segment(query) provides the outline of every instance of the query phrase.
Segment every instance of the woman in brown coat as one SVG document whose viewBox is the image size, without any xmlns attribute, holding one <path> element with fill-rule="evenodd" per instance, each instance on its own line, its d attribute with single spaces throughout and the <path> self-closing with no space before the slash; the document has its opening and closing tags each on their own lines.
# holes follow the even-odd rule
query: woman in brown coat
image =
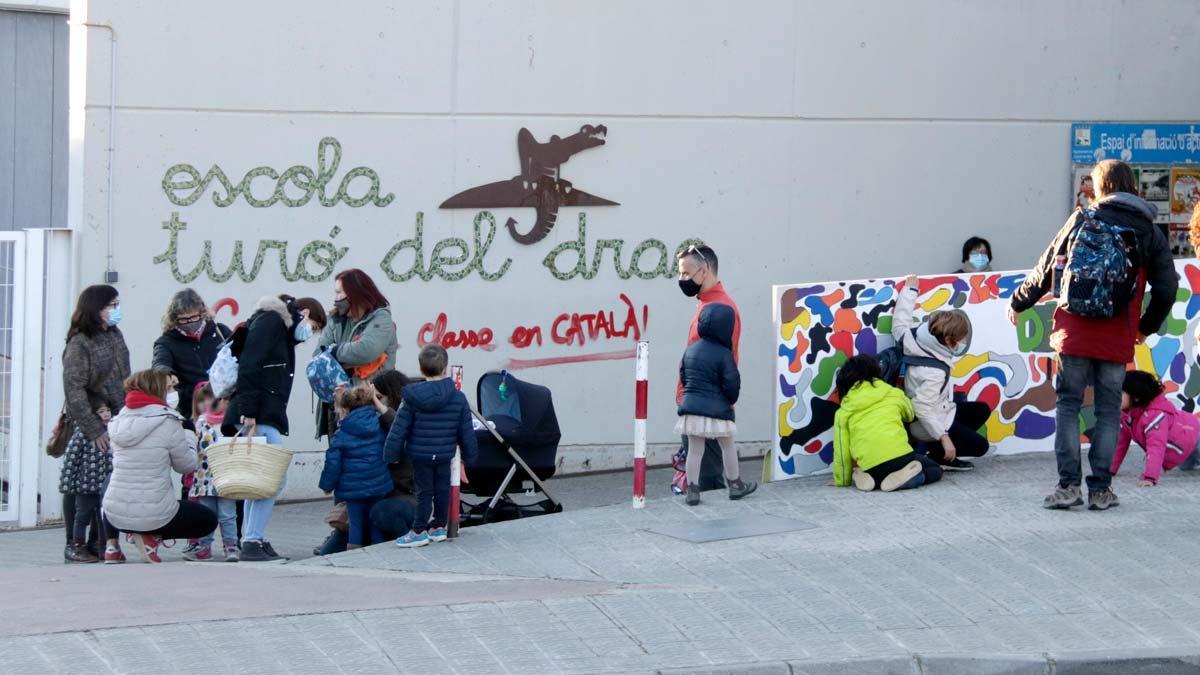
<svg viewBox="0 0 1200 675">
<path fill-rule="evenodd" d="M 64 556 L 66 562 L 89 563 L 99 562 L 99 550 L 88 549 L 88 528 L 92 528 L 93 542 L 100 536 L 99 505 L 112 468 L 107 423 L 123 408 L 124 394 L 122 382 L 130 373 L 130 354 L 118 325 L 121 319 L 118 291 L 107 284 L 87 287 L 80 295 L 72 317 L 63 358 L 63 380 L 66 412 L 71 433 L 63 459 L 59 491 L 65 496 L 63 504 L 67 543 Z M 114 540 L 110 540 L 104 562 L 120 562 L 124 559 Z"/>
</svg>

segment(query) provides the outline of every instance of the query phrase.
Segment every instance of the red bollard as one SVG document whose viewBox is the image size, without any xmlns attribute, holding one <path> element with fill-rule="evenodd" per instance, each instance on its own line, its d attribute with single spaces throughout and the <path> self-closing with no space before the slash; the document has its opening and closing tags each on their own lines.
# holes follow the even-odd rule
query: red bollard
<svg viewBox="0 0 1200 675">
<path fill-rule="evenodd" d="M 632 507 L 636 509 L 645 508 L 646 459 L 647 433 L 646 425 L 648 386 L 648 354 L 649 344 L 646 340 L 637 343 L 636 356 L 636 389 L 634 435 L 634 486 Z"/>
</svg>

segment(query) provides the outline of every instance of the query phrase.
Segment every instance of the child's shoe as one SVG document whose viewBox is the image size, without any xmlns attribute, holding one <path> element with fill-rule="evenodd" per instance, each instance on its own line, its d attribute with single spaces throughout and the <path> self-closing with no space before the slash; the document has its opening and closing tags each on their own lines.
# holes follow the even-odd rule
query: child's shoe
<svg viewBox="0 0 1200 675">
<path fill-rule="evenodd" d="M 126 557 L 118 546 L 110 545 L 106 547 L 103 559 L 104 564 L 122 564 L 126 562 Z"/>
<path fill-rule="evenodd" d="M 430 541 L 435 543 L 447 541 L 447 529 L 444 527 L 432 528 L 428 533 Z"/>
<path fill-rule="evenodd" d="M 686 504 L 690 506 L 695 506 L 699 504 L 701 500 L 699 486 L 690 482 L 687 486 L 686 500 Z"/>
<path fill-rule="evenodd" d="M 885 492 L 895 491 L 905 486 L 914 478 L 923 472 L 923 465 L 918 460 L 913 460 L 901 468 L 887 475 L 881 482 L 880 489 Z"/>
<path fill-rule="evenodd" d="M 876 486 L 874 478 L 869 474 L 856 467 L 852 470 L 852 480 L 853 484 L 858 490 L 863 491 L 870 492 L 874 490 Z"/>
<path fill-rule="evenodd" d="M 183 559 L 190 561 L 205 562 L 213 560 L 211 548 L 209 545 L 200 545 L 192 549 L 184 551 L 182 555 Z"/>
<path fill-rule="evenodd" d="M 82 541 L 76 541 L 67 545 L 64 555 L 65 562 L 70 563 L 94 563 L 99 562 L 99 558 L 88 551 L 86 547 L 86 543 Z"/>
<path fill-rule="evenodd" d="M 757 483 L 752 481 L 750 482 L 744 482 L 740 478 L 728 481 L 729 491 L 729 500 L 738 500 L 754 492 L 757 488 Z"/>
<path fill-rule="evenodd" d="M 424 546 L 430 543 L 429 537 L 426 532 L 417 533 L 413 531 L 410 531 L 395 541 L 397 546 L 403 548 L 412 548 Z"/>
<path fill-rule="evenodd" d="M 237 543 L 227 543 L 224 548 L 225 557 L 224 562 L 238 562 L 240 552 Z"/>
</svg>

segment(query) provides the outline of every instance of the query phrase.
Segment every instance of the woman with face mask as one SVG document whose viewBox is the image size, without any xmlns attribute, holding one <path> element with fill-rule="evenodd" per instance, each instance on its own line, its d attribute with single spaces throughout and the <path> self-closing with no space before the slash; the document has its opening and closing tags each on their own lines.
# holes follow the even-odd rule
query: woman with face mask
<svg viewBox="0 0 1200 675">
<path fill-rule="evenodd" d="M 328 348 L 350 377 L 352 387 L 364 383 L 377 374 L 395 369 L 397 342 L 397 333 L 388 302 L 371 278 L 361 269 L 349 269 L 337 274 L 334 285 L 334 307 L 318 342 L 318 349 Z M 331 435 L 336 428 L 331 405 L 323 403 L 319 406 L 317 422 L 317 437 Z"/>
<path fill-rule="evenodd" d="M 207 371 L 212 365 L 223 344 L 233 335 L 227 326 L 215 322 L 206 304 L 196 291 L 186 288 L 174 294 L 162 318 L 162 332 L 153 345 L 153 368 L 173 373 L 178 381 L 166 398 L 168 404 L 190 421 L 192 396 L 197 384 L 208 379 Z"/>
<path fill-rule="evenodd" d="M 94 563 L 100 560 L 98 545 L 100 531 L 99 504 L 112 469 L 107 424 L 124 406 L 123 380 L 131 373 L 129 351 L 118 325 L 121 320 L 121 307 L 117 289 L 107 285 L 95 285 L 85 289 L 79 297 L 70 323 L 63 359 L 63 379 L 65 406 L 70 436 L 63 459 L 60 477 L 67 545 L 64 554 L 65 561 L 73 563 Z M 114 539 L 103 556 L 106 563 L 121 562 L 125 559 Z"/>
<path fill-rule="evenodd" d="M 992 270 L 992 249 L 989 241 L 980 237 L 974 236 L 965 241 L 962 248 L 962 263 L 960 269 L 956 270 L 957 273 L 970 273 L 987 272 Z"/>
</svg>

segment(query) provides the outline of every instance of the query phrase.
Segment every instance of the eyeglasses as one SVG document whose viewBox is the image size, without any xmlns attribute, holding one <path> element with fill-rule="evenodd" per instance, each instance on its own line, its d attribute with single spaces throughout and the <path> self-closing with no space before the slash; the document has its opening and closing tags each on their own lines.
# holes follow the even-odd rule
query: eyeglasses
<svg viewBox="0 0 1200 675">
<path fill-rule="evenodd" d="M 176 321 L 177 324 L 185 324 L 192 323 L 200 321 L 204 318 L 202 314 L 194 314 L 196 315 L 182 316 L 177 318 Z"/>
</svg>

